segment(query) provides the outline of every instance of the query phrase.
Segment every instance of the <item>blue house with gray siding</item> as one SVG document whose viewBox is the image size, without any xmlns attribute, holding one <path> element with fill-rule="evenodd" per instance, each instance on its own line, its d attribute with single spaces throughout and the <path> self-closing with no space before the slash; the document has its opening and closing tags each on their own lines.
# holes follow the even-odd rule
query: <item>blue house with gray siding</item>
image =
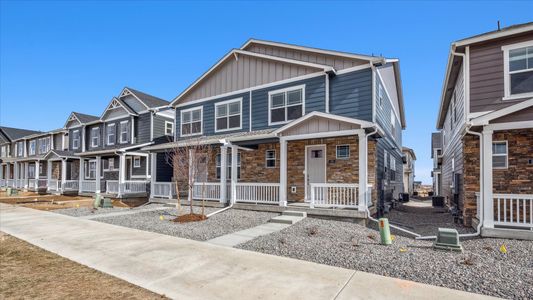
<svg viewBox="0 0 533 300">
<path fill-rule="evenodd" d="M 402 130 L 406 127 L 398 59 L 340 52 L 267 41 L 251 39 L 240 48 L 231 50 L 205 73 L 177 96 L 170 105 L 175 109 L 175 141 L 142 148 L 155 154 L 168 153 L 171 149 L 190 148 L 197 145 L 209 146 L 199 163 L 206 164 L 196 176 L 189 199 L 205 199 L 233 203 L 273 204 L 282 206 L 301 205 L 312 207 L 347 208 L 366 215 L 367 207 L 372 212 L 381 212 L 386 203 L 403 191 L 402 170 Z M 188 190 L 189 178 L 172 178 L 182 190 Z M 170 183 L 156 179 L 152 184 L 164 186 Z"/>
</svg>

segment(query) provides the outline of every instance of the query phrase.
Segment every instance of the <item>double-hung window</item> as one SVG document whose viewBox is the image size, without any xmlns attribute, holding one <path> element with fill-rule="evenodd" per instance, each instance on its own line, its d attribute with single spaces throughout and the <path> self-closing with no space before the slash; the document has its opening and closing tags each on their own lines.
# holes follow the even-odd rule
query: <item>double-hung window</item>
<svg viewBox="0 0 533 300">
<path fill-rule="evenodd" d="M 78 130 L 74 130 L 72 134 L 72 148 L 74 149 L 78 149 L 80 146 L 80 131 Z"/>
<path fill-rule="evenodd" d="M 265 156 L 266 169 L 267 168 L 275 168 L 276 166 L 276 151 L 274 150 L 267 150 Z"/>
<path fill-rule="evenodd" d="M 305 85 L 279 90 L 269 92 L 269 125 L 282 124 L 302 117 L 304 112 L 304 103 Z"/>
<path fill-rule="evenodd" d="M 165 121 L 165 135 L 169 136 L 173 136 L 174 131 L 173 127 L 174 129 L 174 124 L 171 122 Z"/>
<path fill-rule="evenodd" d="M 220 180 L 221 172 L 221 154 L 217 154 L 216 157 L 216 178 Z M 227 179 L 231 179 L 231 167 L 232 163 L 231 158 L 231 153 L 227 153 L 227 170 L 226 177 Z M 237 166 L 237 178 L 240 179 L 241 175 L 241 153 L 238 153 Z"/>
<path fill-rule="evenodd" d="M 15 145 L 17 145 L 17 156 L 19 157 L 23 157 L 24 153 L 24 142 L 19 142 Z"/>
<path fill-rule="evenodd" d="M 50 143 L 50 139 L 48 136 L 47 138 L 43 138 L 39 139 L 39 154 L 43 154 L 49 151 Z"/>
<path fill-rule="evenodd" d="M 108 163 L 108 168 L 109 170 L 113 170 L 115 169 L 114 166 L 115 159 L 113 158 L 109 158 Z"/>
<path fill-rule="evenodd" d="M 196 107 L 198 108 L 193 108 L 181 111 L 181 136 L 188 136 L 193 135 L 202 134 L 203 122 L 203 107 Z"/>
<path fill-rule="evenodd" d="M 91 129 L 91 146 L 94 147 L 98 147 L 99 143 L 100 133 L 100 128 L 98 127 L 96 127 Z"/>
<path fill-rule="evenodd" d="M 350 155 L 350 150 L 349 145 L 337 145 L 336 148 L 336 159 L 348 159 Z"/>
<path fill-rule="evenodd" d="M 29 155 L 34 155 L 36 154 L 35 150 L 36 152 L 36 140 L 31 140 L 29 143 Z"/>
<path fill-rule="evenodd" d="M 96 160 L 92 160 L 88 162 L 88 166 L 86 174 L 86 178 L 91 179 L 95 179 L 96 177 L 96 164 L 97 164 Z"/>
<path fill-rule="evenodd" d="M 231 100 L 215 104 L 216 119 L 215 126 L 215 131 L 237 130 L 242 128 L 242 98 Z"/>
<path fill-rule="evenodd" d="M 128 139 L 130 131 L 130 122 L 128 121 L 123 121 L 121 122 L 120 123 L 120 143 L 127 143 L 129 139 Z"/>
<path fill-rule="evenodd" d="M 108 124 L 106 127 L 106 137 L 107 145 L 114 145 L 116 140 L 116 125 L 114 124 Z"/>
<path fill-rule="evenodd" d="M 504 87 L 505 99 L 508 99 L 533 96 L 533 41 L 526 42 L 510 45 L 503 46 L 502 49 L 504 53 Z"/>
<path fill-rule="evenodd" d="M 508 146 L 506 141 L 495 141 L 492 145 L 492 152 L 493 152 L 492 156 L 493 168 L 500 169 L 504 169 L 508 167 Z"/>
<path fill-rule="evenodd" d="M 1 157 L 7 157 L 7 150 L 6 152 L 7 146 L 2 146 L 1 149 Z"/>
<path fill-rule="evenodd" d="M 141 166 L 141 160 L 140 156 L 135 156 L 133 160 L 133 167 L 136 168 L 140 168 Z"/>
</svg>

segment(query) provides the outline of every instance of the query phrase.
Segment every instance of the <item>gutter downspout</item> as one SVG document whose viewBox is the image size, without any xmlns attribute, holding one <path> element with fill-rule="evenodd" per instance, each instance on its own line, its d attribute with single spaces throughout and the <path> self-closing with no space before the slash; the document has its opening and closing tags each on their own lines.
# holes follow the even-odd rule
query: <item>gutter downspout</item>
<svg viewBox="0 0 533 300">
<path fill-rule="evenodd" d="M 234 206 L 234 202 L 230 200 L 230 202 L 229 200 L 230 205 L 226 207 L 206 215 L 207 218 L 211 218 L 210 217 L 225 211 L 230 209 Z M 225 146 L 231 146 L 231 142 L 230 142 L 225 139 L 223 139 L 219 142 Z M 226 197 L 227 195 L 229 193 L 226 193 Z M 224 184 L 226 184 L 225 182 Z"/>
</svg>

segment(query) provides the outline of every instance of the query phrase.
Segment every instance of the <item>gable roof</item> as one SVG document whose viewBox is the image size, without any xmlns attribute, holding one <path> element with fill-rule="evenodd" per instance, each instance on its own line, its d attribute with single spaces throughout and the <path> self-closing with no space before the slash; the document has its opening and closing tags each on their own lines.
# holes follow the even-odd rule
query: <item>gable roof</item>
<svg viewBox="0 0 533 300">
<path fill-rule="evenodd" d="M 464 48 L 469 45 L 482 42 L 486 42 L 492 40 L 504 38 L 511 36 L 533 31 L 533 22 L 518 24 L 502 28 L 501 29 L 484 33 L 456 41 L 451 44 L 447 63 L 443 86 L 441 93 L 440 105 L 437 119 L 436 128 L 438 129 L 442 129 L 444 121 L 451 97 L 452 93 L 449 91 L 455 84 L 459 73 L 463 63 L 463 58 L 455 56 L 453 52 L 464 53 Z"/>
<path fill-rule="evenodd" d="M 125 103 L 120 99 L 116 97 L 113 97 L 99 119 L 102 120 L 109 109 L 113 109 L 118 107 L 122 107 L 129 115 L 132 115 L 137 116 L 137 113 Z"/>
<path fill-rule="evenodd" d="M 17 128 L 8 127 L 4 126 L 0 126 L 0 131 L 11 141 L 19 139 L 30 135 L 42 133 L 41 131 L 30 130 Z"/>
<path fill-rule="evenodd" d="M 100 119 L 96 116 L 76 112 L 71 113 L 83 124 L 96 121 Z"/>
<path fill-rule="evenodd" d="M 416 155 L 413 149 L 408 147 L 402 147 L 402 152 L 406 153 L 410 153 L 411 157 L 415 160 L 417 159 L 416 156 Z"/>
<path fill-rule="evenodd" d="M 471 121 L 472 126 L 485 125 L 489 124 L 490 121 L 500 118 L 525 109 L 533 107 L 533 98 L 526 100 L 510 106 L 488 113 L 473 119 Z"/>
<path fill-rule="evenodd" d="M 314 119 L 319 119 L 335 121 L 357 126 L 362 129 L 366 128 L 370 128 L 374 126 L 374 123 L 366 121 L 353 118 L 345 117 L 331 114 L 317 111 L 314 111 L 301 117 L 281 127 L 274 131 L 274 134 L 280 136 L 286 131 L 299 125 L 304 123 L 309 120 Z"/>
<path fill-rule="evenodd" d="M 165 100 L 145 93 L 134 89 L 133 88 L 125 87 L 124 89 L 129 91 L 142 103 L 148 108 L 155 108 L 165 106 L 167 106 L 171 103 Z"/>
</svg>

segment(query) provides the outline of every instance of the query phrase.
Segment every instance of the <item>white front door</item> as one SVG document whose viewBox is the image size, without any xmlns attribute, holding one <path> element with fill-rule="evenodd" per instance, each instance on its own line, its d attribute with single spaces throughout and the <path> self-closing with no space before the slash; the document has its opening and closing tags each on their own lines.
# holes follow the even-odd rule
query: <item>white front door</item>
<svg viewBox="0 0 533 300">
<path fill-rule="evenodd" d="M 326 183 L 326 145 L 319 145 L 317 146 L 310 146 L 306 147 L 306 163 L 305 182 L 306 180 L 305 189 L 305 199 L 309 201 L 311 193 L 310 184 L 313 183 Z"/>
</svg>

